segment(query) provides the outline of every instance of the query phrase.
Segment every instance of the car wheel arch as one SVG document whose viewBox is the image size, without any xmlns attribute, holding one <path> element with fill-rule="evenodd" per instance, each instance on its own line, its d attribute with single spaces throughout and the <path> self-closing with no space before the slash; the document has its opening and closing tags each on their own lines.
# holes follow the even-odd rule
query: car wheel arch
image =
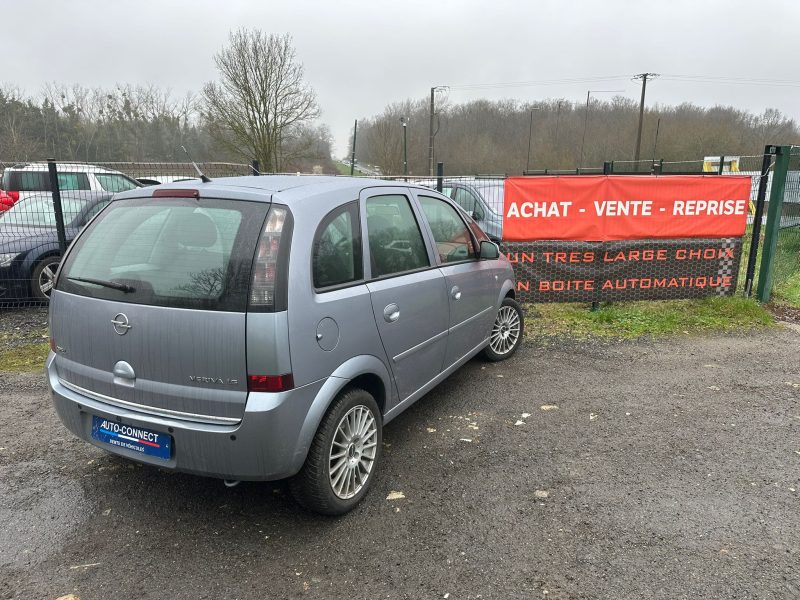
<svg viewBox="0 0 800 600">
<path fill-rule="evenodd" d="M 382 360 L 372 355 L 360 355 L 349 359 L 341 365 L 327 378 L 318 392 L 307 413 L 298 437 L 293 457 L 292 470 L 297 473 L 305 461 L 315 434 L 323 418 L 336 398 L 347 389 L 355 387 L 361 388 L 372 394 L 378 404 L 382 416 L 384 415 L 393 390 L 389 370 Z"/>
</svg>

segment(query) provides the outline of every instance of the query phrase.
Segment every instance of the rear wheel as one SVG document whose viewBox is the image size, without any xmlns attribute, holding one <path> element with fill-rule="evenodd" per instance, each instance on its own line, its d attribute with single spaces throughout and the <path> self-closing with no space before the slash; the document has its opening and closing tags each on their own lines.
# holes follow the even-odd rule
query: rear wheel
<svg viewBox="0 0 800 600">
<path fill-rule="evenodd" d="M 491 331 L 489 344 L 484 351 L 484 356 L 491 361 L 499 361 L 507 359 L 515 353 L 522 341 L 524 329 L 524 319 L 520 305 L 512 298 L 506 297 L 501 304 Z"/>
<path fill-rule="evenodd" d="M 363 389 L 353 388 L 341 394 L 333 404 L 321 422 L 313 441 L 303 468 L 290 482 L 290 489 L 297 502 L 308 509 L 322 514 L 333 515 L 344 514 L 356 506 L 366 494 L 373 479 L 379 461 L 382 441 L 382 429 L 380 413 L 374 398 Z"/>
<path fill-rule="evenodd" d="M 61 259 L 60 255 L 47 257 L 37 264 L 32 273 L 31 280 L 31 286 L 33 297 L 38 300 L 48 300 L 55 282 L 55 277 Z"/>
</svg>

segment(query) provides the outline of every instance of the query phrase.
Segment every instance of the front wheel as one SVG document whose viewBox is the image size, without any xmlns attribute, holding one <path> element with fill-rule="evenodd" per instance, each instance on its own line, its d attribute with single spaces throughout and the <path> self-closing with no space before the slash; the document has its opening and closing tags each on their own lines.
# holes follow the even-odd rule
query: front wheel
<svg viewBox="0 0 800 600">
<path fill-rule="evenodd" d="M 333 404 L 321 422 L 313 441 L 303 468 L 290 482 L 290 489 L 297 502 L 309 510 L 328 515 L 338 515 L 346 513 L 356 506 L 366 494 L 373 479 L 380 458 L 382 439 L 382 426 L 380 413 L 374 398 L 365 390 L 354 388 L 342 393 Z"/>
<path fill-rule="evenodd" d="M 56 273 L 61 259 L 60 255 L 47 257 L 37 264 L 32 273 L 31 280 L 31 288 L 33 297 L 37 300 L 46 301 L 49 299 L 55 281 Z"/>
<path fill-rule="evenodd" d="M 484 356 L 491 361 L 500 361 L 509 358 L 516 352 L 522 341 L 524 329 L 524 320 L 521 306 L 513 299 L 507 296 L 501 304 L 491 331 L 489 344 L 484 350 Z"/>
</svg>

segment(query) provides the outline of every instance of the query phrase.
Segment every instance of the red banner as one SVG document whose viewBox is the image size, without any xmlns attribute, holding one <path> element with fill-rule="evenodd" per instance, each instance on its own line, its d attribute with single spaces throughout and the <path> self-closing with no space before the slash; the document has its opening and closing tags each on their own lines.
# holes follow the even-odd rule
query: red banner
<svg viewBox="0 0 800 600">
<path fill-rule="evenodd" d="M 653 176 L 554 176 L 512 177 L 505 180 L 503 231 L 503 241 L 560 240 L 602 241 L 658 238 L 741 237 L 745 231 L 751 186 L 750 176 L 687 175 Z"/>
</svg>

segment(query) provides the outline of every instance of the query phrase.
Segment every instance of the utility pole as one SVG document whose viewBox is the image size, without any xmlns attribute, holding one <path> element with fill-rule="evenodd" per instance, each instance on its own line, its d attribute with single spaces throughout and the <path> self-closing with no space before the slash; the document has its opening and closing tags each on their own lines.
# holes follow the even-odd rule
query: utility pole
<svg viewBox="0 0 800 600">
<path fill-rule="evenodd" d="M 582 167 L 586 132 L 588 123 L 588 114 L 591 91 L 590 89 L 587 93 L 584 124 L 582 140 L 580 153 L 580 157 L 578 165 L 578 173 Z"/>
<path fill-rule="evenodd" d="M 526 163 L 526 167 L 525 171 L 530 170 L 530 162 L 532 139 L 532 132 L 533 114 L 534 110 L 542 110 L 538 107 L 530 109 L 529 137 L 528 146 L 528 150 Z"/>
<path fill-rule="evenodd" d="M 429 176 L 434 176 L 434 140 L 436 133 L 434 126 L 435 108 L 435 91 L 446 89 L 446 86 L 435 86 L 430 88 L 430 109 L 429 132 L 429 150 L 428 154 L 429 170 Z"/>
<path fill-rule="evenodd" d="M 407 181 L 408 172 L 407 151 L 407 129 L 408 119 L 405 117 L 401 117 L 400 120 L 402 126 L 403 134 L 403 167 L 405 179 Z"/>
<path fill-rule="evenodd" d="M 558 100 L 557 104 L 556 125 L 555 130 L 555 134 L 554 147 L 557 154 L 558 152 L 558 138 L 560 118 L 561 107 L 563 100 Z"/>
<path fill-rule="evenodd" d="M 634 160 L 637 164 L 640 159 L 641 140 L 643 121 L 643 114 L 645 101 L 646 85 L 649 78 L 656 78 L 659 74 L 646 72 L 634 76 L 634 79 L 641 79 L 642 83 L 639 116 L 637 137 L 635 151 Z M 638 169 L 638 163 L 636 168 Z"/>
<path fill-rule="evenodd" d="M 580 157 L 578 163 L 578 173 L 583 166 L 583 161 L 585 141 L 587 128 L 591 94 L 604 93 L 615 93 L 624 91 L 622 90 L 588 90 L 586 103 L 584 125 L 580 153 Z"/>
<path fill-rule="evenodd" d="M 356 146 L 357 124 L 357 118 L 354 123 L 353 140 L 352 147 L 350 175 L 353 176 L 354 174 L 354 168 L 355 158 Z"/>
<path fill-rule="evenodd" d="M 657 150 L 657 145 L 660 128 L 660 116 L 657 120 L 657 128 L 656 128 L 654 144 L 653 149 L 653 153 L 652 160 L 654 164 Z"/>
<path fill-rule="evenodd" d="M 434 128 L 435 100 L 435 95 L 436 87 L 431 87 L 430 94 L 430 110 L 429 133 L 429 154 L 428 158 L 429 166 L 429 176 L 433 176 L 434 172 Z"/>
</svg>

